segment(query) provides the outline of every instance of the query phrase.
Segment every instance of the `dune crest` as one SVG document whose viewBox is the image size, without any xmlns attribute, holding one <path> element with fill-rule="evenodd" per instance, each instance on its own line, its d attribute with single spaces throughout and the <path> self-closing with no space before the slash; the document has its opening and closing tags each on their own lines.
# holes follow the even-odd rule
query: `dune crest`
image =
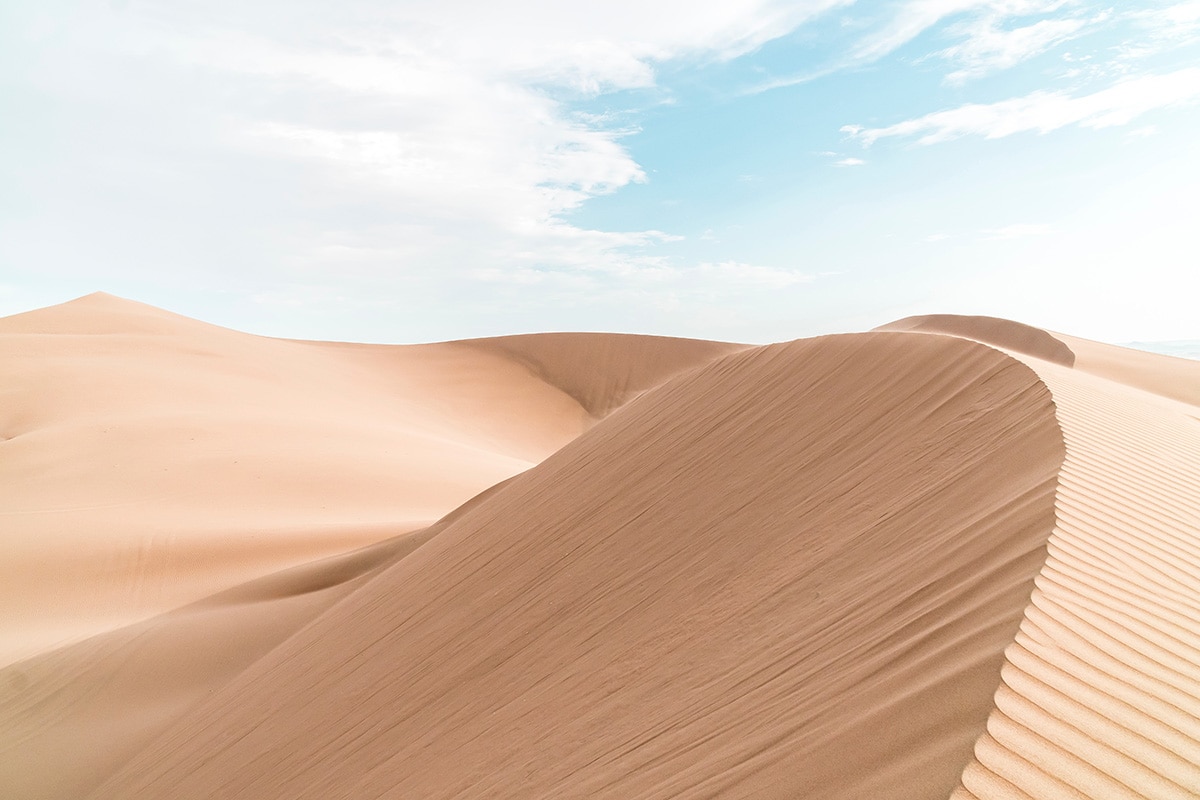
<svg viewBox="0 0 1200 800">
<path fill-rule="evenodd" d="M 1200 548 L 1200 424 L 1180 407 L 1155 402 L 1142 391 L 1146 370 L 1135 370 L 1130 385 L 1046 363 L 1032 364 L 1052 391 L 1065 438 L 1066 454 L 1056 497 L 1057 520 L 1047 559 L 1014 644 L 1009 649 L 994 710 L 955 798 L 1194 798 L 1200 795 Z M 1153 354 L 1144 354 L 1152 371 L 1160 362 Z"/>
<path fill-rule="evenodd" d="M 1076 356 L 1067 343 L 1042 329 L 1005 319 L 983 316 L 937 314 L 903 318 L 879 327 L 874 330 L 907 331 L 947 334 L 975 340 L 1014 352 L 1032 356 L 1066 366 L 1073 366 Z"/>
</svg>

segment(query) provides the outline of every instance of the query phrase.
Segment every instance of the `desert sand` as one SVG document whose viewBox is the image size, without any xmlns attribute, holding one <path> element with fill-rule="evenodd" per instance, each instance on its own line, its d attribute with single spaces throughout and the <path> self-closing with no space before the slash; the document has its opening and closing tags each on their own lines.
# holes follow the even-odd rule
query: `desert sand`
<svg viewBox="0 0 1200 800">
<path fill-rule="evenodd" d="M 11 798 L 465 798 L 475 797 L 1200 798 L 1200 363 L 1115 347 L 993 318 L 944 315 L 904 319 L 874 330 L 761 346 L 613 334 L 536 334 L 406 347 L 308 342 L 250 336 L 103 294 L 0 320 L 0 570 L 0 788 Z"/>
</svg>

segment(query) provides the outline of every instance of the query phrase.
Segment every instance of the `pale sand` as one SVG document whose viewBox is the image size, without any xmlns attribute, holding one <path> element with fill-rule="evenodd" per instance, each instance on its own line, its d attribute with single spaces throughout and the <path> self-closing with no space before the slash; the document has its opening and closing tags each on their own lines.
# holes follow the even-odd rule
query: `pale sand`
<svg viewBox="0 0 1200 800">
<path fill-rule="evenodd" d="M 424 527 L 483 489 L 532 466 L 586 429 L 594 421 L 578 402 L 499 349 L 452 343 L 404 348 L 287 341 L 244 335 L 107 295 L 93 295 L 70 303 L 0 320 L 0 380 L 4 415 L 0 420 L 0 507 L 5 529 L 0 542 L 0 665 L 159 613 L 260 575 Z M 659 377 L 712 356 L 691 342 L 682 342 L 655 365 Z"/>
<path fill-rule="evenodd" d="M 0 672 L 0 786 L 20 798 L 256 797 L 1198 797 L 1200 780 L 1200 364 L 1114 348 L 999 320 L 942 316 L 899 321 L 887 332 L 828 337 L 760 348 L 648 337 L 558 334 L 402 348 L 291 342 L 246 336 L 103 295 L 0 321 L 7 411 L 0 510 L 15 521 L 1 543 L 12 603 L 2 608 L 12 650 L 45 651 Z M 198 427 L 213 441 L 256 458 L 265 486 L 181 442 Z M 428 521 L 487 486 L 493 487 L 431 527 Z M 57 638 L 84 633 L 94 638 L 46 651 Z M 202 499 L 161 490 L 198 482 Z M 155 473 L 180 471 L 176 485 Z"/>
</svg>

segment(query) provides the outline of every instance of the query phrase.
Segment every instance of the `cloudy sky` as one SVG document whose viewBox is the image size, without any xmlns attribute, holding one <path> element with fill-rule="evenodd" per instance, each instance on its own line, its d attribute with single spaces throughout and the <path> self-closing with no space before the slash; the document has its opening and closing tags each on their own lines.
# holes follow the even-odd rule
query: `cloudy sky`
<svg viewBox="0 0 1200 800">
<path fill-rule="evenodd" d="M 0 4 L 0 315 L 103 290 L 246 331 L 295 337 L 405 342 L 554 329 L 649 332 L 758 342 L 866 328 L 909 314 L 943 312 L 1002 316 L 1105 341 L 1191 339 L 1200 330 L 1200 0 L 1106 3 L 1083 0 L 609 0 L 605 2 L 425 0 L 177 0 L 173 2 L 43 0 Z"/>
</svg>

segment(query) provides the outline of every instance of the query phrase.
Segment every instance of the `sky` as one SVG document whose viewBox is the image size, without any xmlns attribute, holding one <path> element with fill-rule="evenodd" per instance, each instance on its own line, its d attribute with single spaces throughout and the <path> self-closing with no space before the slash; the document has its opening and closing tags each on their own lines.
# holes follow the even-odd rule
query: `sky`
<svg viewBox="0 0 1200 800">
<path fill-rule="evenodd" d="M 609 0 L 598 2 L 422 0 L 91 2 L 0 2 L 0 314 L 16 313 L 101 290 L 253 333 L 297 338 L 411 342 L 549 330 L 606 330 L 763 342 L 863 329 L 916 313 L 986 314 L 1108 342 L 1197 339 L 1200 323 L 1200 0 L 1106 3 L 1083 0 Z"/>
</svg>

